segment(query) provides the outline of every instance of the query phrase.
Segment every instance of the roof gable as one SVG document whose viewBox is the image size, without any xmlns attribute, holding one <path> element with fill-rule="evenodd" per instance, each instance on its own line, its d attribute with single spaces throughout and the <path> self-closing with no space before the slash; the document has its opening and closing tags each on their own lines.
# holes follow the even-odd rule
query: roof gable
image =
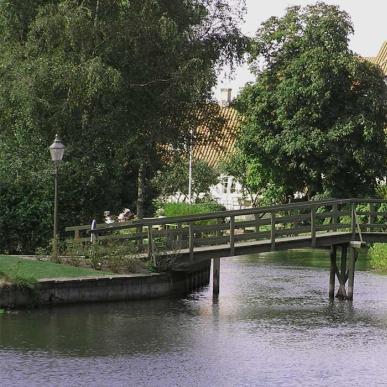
<svg viewBox="0 0 387 387">
<path fill-rule="evenodd" d="M 216 118 L 218 121 L 220 127 L 215 130 L 213 129 L 211 123 L 205 123 L 198 127 L 197 130 L 201 135 L 201 141 L 193 146 L 193 158 L 207 162 L 210 166 L 214 167 L 218 166 L 220 162 L 232 154 L 239 131 L 241 121 L 241 117 L 234 107 L 219 107 Z"/>
</svg>

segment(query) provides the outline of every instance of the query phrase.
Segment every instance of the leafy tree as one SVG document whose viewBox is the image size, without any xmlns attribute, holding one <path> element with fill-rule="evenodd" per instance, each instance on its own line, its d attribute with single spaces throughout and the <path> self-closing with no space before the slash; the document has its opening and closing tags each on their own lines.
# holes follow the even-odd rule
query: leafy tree
<svg viewBox="0 0 387 387">
<path fill-rule="evenodd" d="M 244 194 L 249 200 L 254 208 L 261 205 L 268 205 L 284 201 L 286 200 L 285 192 L 284 188 L 273 182 L 269 172 L 263 168 L 259 160 L 250 158 L 240 151 L 238 149 L 234 154 L 223 162 L 221 168 L 223 172 L 236 178 L 242 186 Z"/>
<path fill-rule="evenodd" d="M 179 201 L 185 202 L 188 200 L 189 170 L 189 162 L 184 158 L 176 157 L 176 158 L 159 171 L 153 180 L 153 183 L 158 192 L 161 194 L 161 198 L 164 199 L 175 194 L 180 195 Z M 197 160 L 192 163 L 192 195 L 195 200 L 199 199 L 201 193 L 209 197 L 209 190 L 210 186 L 216 184 L 218 181 L 219 174 L 217 170 L 211 167 L 204 161 Z"/>
<path fill-rule="evenodd" d="M 0 2 L 0 46 L 3 54 L 0 62 L 0 181 L 18 191 L 24 187 L 23 182 L 28 181 L 34 203 L 44 202 L 43 208 L 47 208 L 47 198 L 52 197 L 51 168 L 47 148 L 58 131 L 67 147 L 60 178 L 60 226 L 89 221 L 94 217 L 101 216 L 105 209 L 117 210 L 135 203 L 138 192 L 141 212 L 145 204 L 143 195 L 150 191 L 145 185 L 162 161 L 162 154 L 167 148 L 163 144 L 177 145 L 185 142 L 190 129 L 197 124 L 196 110 L 206 102 L 215 83 L 217 67 L 225 63 L 232 64 L 240 60 L 246 43 L 237 26 L 239 15 L 226 0 L 192 0 L 181 2 L 172 2 L 165 0 L 85 0 L 36 0 L 29 2 L 19 0 Z M 46 229 L 51 223 L 51 211 L 41 211 L 41 228 L 34 226 L 34 235 L 47 235 Z M 33 246 L 41 243 L 41 238 L 31 237 L 32 242 L 21 243 L 20 251 L 31 251 Z M 10 205 L 4 195 L 4 207 Z M 22 206 L 22 200 L 11 205 Z"/>
<path fill-rule="evenodd" d="M 301 190 L 309 197 L 319 193 L 335 197 L 356 196 L 372 193 L 375 187 L 376 179 L 386 173 L 386 138 L 383 129 L 386 123 L 386 111 L 387 92 L 381 71 L 374 65 L 354 54 L 348 47 L 348 39 L 353 30 L 349 16 L 336 6 L 319 3 L 306 7 L 289 7 L 284 18 L 272 17 L 262 24 L 251 44 L 250 55 L 251 67 L 256 76 L 256 81 L 244 88 L 237 102 L 237 106 L 245 116 L 239 147 L 248 164 L 261 166 L 272 182 L 285 189 L 287 196 Z"/>
</svg>

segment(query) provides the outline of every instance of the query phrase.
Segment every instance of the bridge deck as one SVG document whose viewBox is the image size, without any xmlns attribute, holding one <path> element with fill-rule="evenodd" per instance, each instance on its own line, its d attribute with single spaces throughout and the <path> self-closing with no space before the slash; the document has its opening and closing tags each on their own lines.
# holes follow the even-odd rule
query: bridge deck
<svg viewBox="0 0 387 387">
<path fill-rule="evenodd" d="M 176 270 L 185 270 L 196 263 L 215 258 L 227 258 L 231 256 L 235 256 L 261 253 L 280 250 L 287 250 L 303 248 L 329 248 L 333 245 L 347 244 L 353 240 L 353 233 L 345 232 L 330 232 L 316 235 L 316 246 L 311 246 L 311 239 L 309 235 L 280 238 L 276 239 L 274 248 L 273 250 L 271 240 L 252 241 L 235 244 L 234 254 L 230 256 L 230 245 L 226 244 L 214 246 L 204 246 L 195 248 L 193 260 L 190 260 L 190 253 L 189 249 L 183 249 L 179 251 L 168 251 L 161 255 L 174 255 L 179 257 L 180 264 L 176 267 Z M 387 233 L 373 232 L 362 233 L 363 240 L 366 243 L 387 242 Z"/>
</svg>

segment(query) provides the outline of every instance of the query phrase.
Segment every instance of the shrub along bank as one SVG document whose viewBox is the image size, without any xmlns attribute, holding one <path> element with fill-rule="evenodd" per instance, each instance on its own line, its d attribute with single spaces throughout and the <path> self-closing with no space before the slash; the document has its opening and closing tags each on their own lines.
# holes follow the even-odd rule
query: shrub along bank
<svg viewBox="0 0 387 387">
<path fill-rule="evenodd" d="M 370 263 L 371 267 L 379 271 L 386 271 L 387 273 L 387 244 L 379 243 L 375 243 L 370 249 L 368 253 L 368 254 L 370 258 Z"/>
</svg>

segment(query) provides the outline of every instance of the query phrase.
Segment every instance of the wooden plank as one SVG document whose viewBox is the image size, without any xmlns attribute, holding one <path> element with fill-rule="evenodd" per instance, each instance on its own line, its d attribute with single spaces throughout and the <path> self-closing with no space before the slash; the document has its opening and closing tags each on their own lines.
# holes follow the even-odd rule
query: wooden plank
<svg viewBox="0 0 387 387">
<path fill-rule="evenodd" d="M 275 249 L 275 241 L 276 231 L 275 222 L 276 224 L 275 216 L 275 212 L 273 212 L 270 214 L 271 220 L 271 238 L 270 236 L 271 242 L 271 250 L 274 251 Z"/>
<path fill-rule="evenodd" d="M 183 244 L 182 242 L 183 240 L 182 226 L 180 222 L 177 227 L 177 236 L 176 234 L 177 243 L 176 248 L 181 249 Z"/>
<path fill-rule="evenodd" d="M 287 228 L 283 229 L 279 229 L 275 230 L 275 234 L 276 236 L 293 235 L 298 235 L 304 233 L 310 233 L 310 226 L 301 226 L 303 227 Z"/>
<path fill-rule="evenodd" d="M 311 215 L 310 213 L 311 219 L 311 245 L 313 248 L 316 247 L 316 209 L 314 206 L 311 210 Z"/>
<path fill-rule="evenodd" d="M 201 246 L 214 245 L 212 246 L 226 244 L 230 242 L 230 237 L 228 236 L 224 236 L 220 237 L 216 237 L 200 238 L 195 238 L 194 241 L 194 246 Z"/>
<path fill-rule="evenodd" d="M 335 202 L 332 207 L 332 212 L 331 223 L 334 225 L 336 225 L 340 223 L 340 217 L 338 213 L 338 206 Z M 337 231 L 337 227 L 336 227 L 331 230 L 336 231 Z"/>
<path fill-rule="evenodd" d="M 236 234 L 234 238 L 236 242 L 237 241 L 256 240 L 263 239 L 267 239 L 269 240 L 271 236 L 271 232 L 270 231 L 262 232 L 264 231 L 260 232 L 255 232 L 240 234 Z"/>
<path fill-rule="evenodd" d="M 387 224 L 382 224 L 378 223 L 370 224 L 366 223 L 368 224 L 360 224 L 360 226 L 363 230 L 364 227 L 364 229 L 369 228 L 386 228 Z"/>
<path fill-rule="evenodd" d="M 222 227 L 224 222 L 222 218 L 217 218 L 217 226 L 216 235 L 217 237 L 221 237 L 222 235 L 222 231 L 221 227 Z M 225 224 L 224 226 L 226 226 Z"/>
<path fill-rule="evenodd" d="M 316 231 L 325 231 L 329 230 L 336 231 L 339 229 L 349 229 L 351 228 L 351 224 L 325 224 L 321 225 L 316 225 Z"/>
<path fill-rule="evenodd" d="M 189 231 L 188 227 L 186 228 L 181 227 L 181 225 L 177 225 L 179 226 L 175 229 L 167 229 L 157 230 L 153 230 L 153 235 L 158 237 L 173 236 L 177 237 L 178 235 L 182 236 L 183 235 L 188 235 Z"/>
<path fill-rule="evenodd" d="M 146 232 L 142 232 L 144 233 L 134 234 L 116 234 L 100 235 L 98 236 L 98 240 L 137 240 L 144 239 L 148 237 L 148 233 Z M 80 240 L 85 239 L 89 239 L 87 238 L 83 238 Z"/>
<path fill-rule="evenodd" d="M 340 210 L 342 211 L 338 211 L 337 214 L 338 217 L 349 216 L 351 216 L 351 211 L 349 210 Z"/>
<path fill-rule="evenodd" d="M 323 212 L 317 213 L 316 211 L 316 219 L 321 219 L 332 218 L 333 214 L 334 216 L 334 211 L 326 211 L 328 212 Z"/>
<path fill-rule="evenodd" d="M 148 226 L 147 234 L 148 238 L 148 258 L 154 263 L 153 245 L 152 227 L 150 226 Z"/>
<path fill-rule="evenodd" d="M 210 231 L 217 232 L 227 230 L 229 229 L 229 223 L 219 223 L 221 224 L 205 225 L 194 225 L 193 223 L 193 228 L 194 232 L 212 232 Z"/>
<path fill-rule="evenodd" d="M 288 216 L 276 217 L 276 224 L 287 223 L 299 222 L 307 220 L 309 220 L 310 217 L 309 212 L 308 214 L 304 214 L 292 215 Z"/>
<path fill-rule="evenodd" d="M 353 204 L 352 203 L 351 210 L 351 228 L 352 236 L 353 240 L 355 238 L 356 230 L 356 206 Z"/>
<path fill-rule="evenodd" d="M 247 221 L 243 221 L 235 222 L 235 228 L 239 228 L 252 227 L 264 225 L 270 225 L 271 223 L 271 222 L 270 218 L 265 218 L 263 219 L 253 220 Z"/>
</svg>

